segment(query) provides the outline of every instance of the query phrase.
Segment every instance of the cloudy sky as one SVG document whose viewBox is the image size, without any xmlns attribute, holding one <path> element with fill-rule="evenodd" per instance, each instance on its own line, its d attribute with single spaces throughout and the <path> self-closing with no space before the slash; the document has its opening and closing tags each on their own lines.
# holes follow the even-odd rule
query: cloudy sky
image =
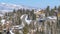
<svg viewBox="0 0 60 34">
<path fill-rule="evenodd" d="M 8 3 L 15 4 L 28 6 L 33 7 L 41 8 L 45 8 L 49 5 L 52 9 L 54 6 L 59 6 L 60 4 L 60 0 L 0 0 L 0 3 L 4 2 L 2 3 Z"/>
</svg>

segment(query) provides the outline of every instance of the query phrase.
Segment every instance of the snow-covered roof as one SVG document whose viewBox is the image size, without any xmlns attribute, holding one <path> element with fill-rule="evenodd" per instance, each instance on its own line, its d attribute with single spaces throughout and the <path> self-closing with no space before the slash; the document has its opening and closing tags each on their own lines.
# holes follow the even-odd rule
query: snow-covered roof
<svg viewBox="0 0 60 34">
<path fill-rule="evenodd" d="M 57 19 L 57 17 L 55 16 L 49 16 L 46 18 L 51 19 Z"/>
</svg>

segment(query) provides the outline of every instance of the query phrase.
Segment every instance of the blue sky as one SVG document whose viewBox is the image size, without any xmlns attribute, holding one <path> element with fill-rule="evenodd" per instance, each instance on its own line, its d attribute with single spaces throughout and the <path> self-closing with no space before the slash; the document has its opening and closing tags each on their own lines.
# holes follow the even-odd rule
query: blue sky
<svg viewBox="0 0 60 34">
<path fill-rule="evenodd" d="M 0 4 L 2 2 L 6 3 L 10 3 L 15 4 L 28 6 L 33 7 L 41 8 L 45 8 L 49 5 L 52 9 L 54 6 L 59 6 L 60 4 L 60 0 L 0 0 Z"/>
</svg>

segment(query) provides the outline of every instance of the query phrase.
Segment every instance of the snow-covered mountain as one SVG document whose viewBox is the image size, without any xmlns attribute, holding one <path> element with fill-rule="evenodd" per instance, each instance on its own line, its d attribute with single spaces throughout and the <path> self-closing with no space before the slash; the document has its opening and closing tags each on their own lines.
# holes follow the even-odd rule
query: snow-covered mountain
<svg viewBox="0 0 60 34">
<path fill-rule="evenodd" d="M 0 10 L 10 10 L 22 8 L 24 7 L 20 5 L 10 4 L 4 3 L 0 3 Z"/>
<path fill-rule="evenodd" d="M 36 8 L 29 7 L 22 5 L 10 4 L 4 3 L 0 3 L 0 11 L 12 11 L 14 9 L 18 9 L 22 8 L 27 9 L 34 9 Z"/>
<path fill-rule="evenodd" d="M 21 5 L 12 4 L 4 3 L 0 3 L 0 13 L 4 13 L 3 14 L 7 12 L 12 12 L 15 8 L 15 10 L 22 9 L 29 9 L 30 10 L 35 9 L 35 11 L 40 10 L 40 8 L 32 7 Z"/>
</svg>

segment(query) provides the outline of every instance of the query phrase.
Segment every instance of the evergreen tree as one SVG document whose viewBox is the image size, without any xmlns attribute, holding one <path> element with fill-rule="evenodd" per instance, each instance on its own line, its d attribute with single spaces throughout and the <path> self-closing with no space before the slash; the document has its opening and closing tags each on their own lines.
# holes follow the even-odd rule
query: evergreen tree
<svg viewBox="0 0 60 34">
<path fill-rule="evenodd" d="M 14 8 L 13 13 L 16 13 L 16 10 Z"/>
<path fill-rule="evenodd" d="M 28 26 L 27 23 L 23 29 L 23 34 L 27 34 L 29 32 L 28 27 Z"/>
<path fill-rule="evenodd" d="M 54 11 L 55 13 L 54 9 L 51 9 L 50 14 L 50 16 L 54 15 Z"/>
<path fill-rule="evenodd" d="M 25 9 L 22 10 L 23 14 L 25 14 Z"/>
<path fill-rule="evenodd" d="M 59 5 L 58 10 L 60 13 L 60 7 Z"/>
<path fill-rule="evenodd" d="M 22 15 L 22 9 L 18 9 L 17 12 L 18 13 Z"/>
<path fill-rule="evenodd" d="M 32 20 L 36 20 L 36 15 L 34 13 L 32 16 Z"/>
<path fill-rule="evenodd" d="M 26 14 L 29 14 L 29 11 L 31 10 L 27 9 L 26 12 Z"/>
<path fill-rule="evenodd" d="M 1 22 L 1 16 L 0 18 L 0 24 Z"/>
<path fill-rule="evenodd" d="M 34 13 L 34 10 L 32 8 L 31 15 L 35 14 Z"/>
<path fill-rule="evenodd" d="M 15 31 L 15 34 L 20 34 L 19 31 Z"/>
<path fill-rule="evenodd" d="M 36 20 L 36 14 L 35 16 L 34 11 L 33 8 L 30 15 L 32 16 L 32 20 Z"/>
<path fill-rule="evenodd" d="M 54 10 L 57 10 L 57 7 L 55 5 Z"/>
<path fill-rule="evenodd" d="M 45 13 L 46 18 L 48 15 L 49 17 L 50 11 L 50 6 L 47 6 Z"/>
<path fill-rule="evenodd" d="M 22 21 L 21 21 L 20 17 L 17 17 L 17 21 L 19 25 L 20 25 Z"/>
</svg>

